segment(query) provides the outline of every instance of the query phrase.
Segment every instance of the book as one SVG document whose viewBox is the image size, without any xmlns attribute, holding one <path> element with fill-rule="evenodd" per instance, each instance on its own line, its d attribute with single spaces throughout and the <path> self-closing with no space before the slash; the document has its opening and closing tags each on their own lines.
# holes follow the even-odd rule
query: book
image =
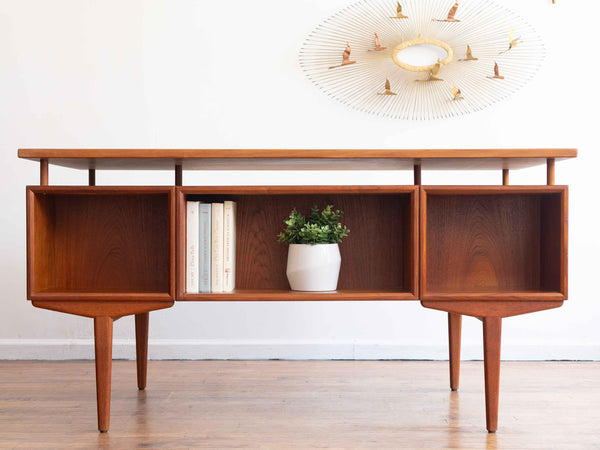
<svg viewBox="0 0 600 450">
<path fill-rule="evenodd" d="M 199 293 L 211 293 L 211 237 L 212 233 L 211 222 L 211 212 L 212 208 L 210 203 L 201 203 L 199 211 L 199 245 L 198 249 L 199 271 Z"/>
<path fill-rule="evenodd" d="M 186 204 L 186 293 L 199 293 L 199 274 L 198 255 L 199 233 L 199 206 L 200 202 L 196 201 L 188 201 Z"/>
<path fill-rule="evenodd" d="M 232 201 L 224 201 L 224 208 L 224 272 L 223 276 L 224 292 L 232 292 L 235 288 L 235 276 L 236 254 L 236 203 Z"/>
<path fill-rule="evenodd" d="M 223 221 L 224 217 L 223 212 L 223 203 L 212 203 L 211 212 L 211 227 L 212 231 L 211 246 L 211 292 L 216 293 L 223 292 L 224 284 L 223 285 L 224 252 L 223 229 Z"/>
</svg>

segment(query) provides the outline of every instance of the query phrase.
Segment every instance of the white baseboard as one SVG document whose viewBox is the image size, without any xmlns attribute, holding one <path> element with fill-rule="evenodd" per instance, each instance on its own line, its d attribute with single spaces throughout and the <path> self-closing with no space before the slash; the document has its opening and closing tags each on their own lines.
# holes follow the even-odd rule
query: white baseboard
<svg viewBox="0 0 600 450">
<path fill-rule="evenodd" d="M 447 344 L 397 343 L 373 341 L 261 340 L 158 340 L 149 340 L 149 358 L 155 360 L 201 360 L 205 359 L 232 360 L 280 359 L 293 360 L 326 360 L 333 359 L 356 360 L 448 360 Z M 0 360 L 59 360 L 94 359 L 94 345 L 92 339 L 0 339 Z M 600 344 L 577 343 L 569 344 L 545 343 L 519 343 L 503 342 L 502 353 L 502 360 L 600 360 Z M 115 339 L 113 343 L 113 359 L 135 359 L 135 341 L 131 339 Z M 464 342 L 462 346 L 462 360 L 482 360 L 481 342 Z"/>
</svg>

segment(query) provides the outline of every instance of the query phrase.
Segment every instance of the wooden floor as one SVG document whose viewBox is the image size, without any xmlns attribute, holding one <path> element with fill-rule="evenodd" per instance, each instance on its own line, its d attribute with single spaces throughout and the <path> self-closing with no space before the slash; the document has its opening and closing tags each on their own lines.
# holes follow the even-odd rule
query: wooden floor
<svg viewBox="0 0 600 450">
<path fill-rule="evenodd" d="M 461 392 L 449 392 L 446 362 L 264 361 L 149 361 L 148 390 L 137 391 L 134 361 L 115 361 L 113 369 L 112 416 L 110 433 L 100 435 L 96 430 L 94 366 L 93 361 L 71 362 L 20 362 L 0 361 L 0 448 L 222 448 L 241 447 L 264 448 L 417 448 L 600 449 L 600 363 L 543 363 L 507 362 L 502 364 L 499 424 L 498 434 L 488 434 L 485 430 L 485 413 L 483 387 L 483 366 L 481 362 L 466 362 L 461 366 Z"/>
</svg>

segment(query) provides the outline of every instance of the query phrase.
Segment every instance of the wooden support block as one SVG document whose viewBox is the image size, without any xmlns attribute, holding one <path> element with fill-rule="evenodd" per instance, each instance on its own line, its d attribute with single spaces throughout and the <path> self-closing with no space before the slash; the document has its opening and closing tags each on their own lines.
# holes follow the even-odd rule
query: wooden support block
<svg viewBox="0 0 600 450">
<path fill-rule="evenodd" d="M 175 185 L 178 186 L 182 186 L 182 180 L 183 174 L 182 169 L 182 165 L 178 164 L 176 165 L 175 166 Z"/>
<path fill-rule="evenodd" d="M 414 167 L 414 184 L 417 185 L 421 185 L 421 165 L 419 164 L 415 164 Z"/>
<path fill-rule="evenodd" d="M 44 158 L 40 159 L 40 185 L 44 186 L 48 185 L 49 179 L 48 159 L 47 158 Z"/>
<path fill-rule="evenodd" d="M 555 159 L 553 158 L 548 158 L 547 161 L 547 185 L 554 185 L 555 183 Z"/>
</svg>

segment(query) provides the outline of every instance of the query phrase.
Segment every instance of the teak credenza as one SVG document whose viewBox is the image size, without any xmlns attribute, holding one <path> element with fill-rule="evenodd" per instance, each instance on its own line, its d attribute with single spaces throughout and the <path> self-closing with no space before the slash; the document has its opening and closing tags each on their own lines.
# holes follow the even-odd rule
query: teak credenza
<svg viewBox="0 0 600 450">
<path fill-rule="evenodd" d="M 555 160 L 576 157 L 576 149 L 446 150 L 136 150 L 21 149 L 18 156 L 40 162 L 40 186 L 27 186 L 27 296 L 36 307 L 94 318 L 98 423 L 99 431 L 109 430 L 113 320 L 135 314 L 138 388 L 145 389 L 146 377 L 149 311 L 171 307 L 175 301 L 207 301 L 420 300 L 423 307 L 448 312 L 450 389 L 459 389 L 461 316 L 479 317 L 483 323 L 486 418 L 488 432 L 497 431 L 502 318 L 559 307 L 567 297 L 567 241 L 568 187 L 554 185 Z M 274 239 L 290 209 L 331 203 L 345 212 L 344 221 L 353 232 L 341 245 L 342 265 L 337 292 L 328 293 L 290 292 L 285 273 L 287 248 Z M 190 199 L 213 201 L 233 199 L 238 204 L 236 286 L 234 293 L 192 294 L 185 293 L 185 200 Z M 414 185 L 398 186 L 183 186 L 183 170 L 345 170 L 414 170 Z M 167 169 L 175 171 L 175 186 L 103 187 L 94 185 L 96 169 Z M 500 186 L 421 186 L 421 169 L 496 169 Z M 48 186 L 49 163 L 89 171 L 89 186 Z M 509 186 L 509 170 L 547 164 L 547 185 Z"/>
</svg>

